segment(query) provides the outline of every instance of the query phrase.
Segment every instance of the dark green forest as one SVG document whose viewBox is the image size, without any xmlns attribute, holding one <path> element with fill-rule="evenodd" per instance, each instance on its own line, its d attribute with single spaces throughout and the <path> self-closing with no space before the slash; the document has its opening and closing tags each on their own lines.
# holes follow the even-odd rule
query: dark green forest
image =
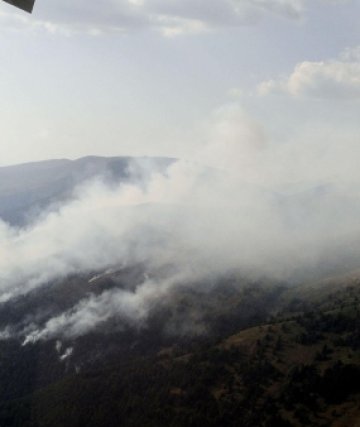
<svg viewBox="0 0 360 427">
<path fill-rule="evenodd" d="M 278 284 L 225 282 L 209 291 L 178 289 L 170 301 L 166 301 L 152 313 L 146 326 L 140 329 L 127 328 L 99 330 L 65 344 L 74 348 L 73 356 L 64 361 L 59 361 L 53 340 L 24 346 L 15 339 L 0 342 L 0 425 L 8 427 L 211 427 L 283 427 L 312 426 L 357 427 L 360 421 L 360 279 L 340 278 L 328 282 L 293 288 Z"/>
</svg>

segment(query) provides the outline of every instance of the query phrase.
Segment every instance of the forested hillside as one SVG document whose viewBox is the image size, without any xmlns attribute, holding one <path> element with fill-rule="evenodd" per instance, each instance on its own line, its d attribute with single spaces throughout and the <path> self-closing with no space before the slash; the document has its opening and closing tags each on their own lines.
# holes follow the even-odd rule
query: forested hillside
<svg viewBox="0 0 360 427">
<path fill-rule="evenodd" d="M 213 287 L 211 291 L 196 291 L 184 288 L 174 291 L 173 295 L 151 314 L 148 324 L 140 329 L 107 325 L 107 333 L 99 330 L 78 339 L 61 343 L 65 357 L 59 357 L 54 340 L 23 346 L 15 340 L 1 342 L 1 391 L 0 426 L 40 427 L 201 426 L 274 426 L 316 426 L 357 427 L 360 420 L 360 282 L 356 275 L 289 289 L 282 284 L 244 283 L 235 280 Z M 67 357 L 64 348 L 72 348 Z"/>
</svg>

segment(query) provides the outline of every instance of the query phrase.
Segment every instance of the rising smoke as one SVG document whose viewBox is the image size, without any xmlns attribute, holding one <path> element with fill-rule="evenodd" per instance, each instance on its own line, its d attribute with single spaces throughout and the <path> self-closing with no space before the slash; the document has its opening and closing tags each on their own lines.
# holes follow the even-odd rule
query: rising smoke
<svg viewBox="0 0 360 427">
<path fill-rule="evenodd" d="M 236 107 L 227 107 L 217 112 L 207 138 L 207 143 L 191 161 L 180 160 L 170 165 L 166 173 L 152 172 L 146 182 L 135 182 L 108 186 L 100 177 L 76 189 L 76 198 L 52 213 L 45 213 L 26 228 L 18 229 L 0 223 L 0 299 L 4 302 L 26 294 L 56 279 L 77 274 L 142 264 L 149 273 L 135 290 L 117 289 L 107 290 L 100 294 L 87 296 L 70 310 L 50 319 L 40 327 L 36 324 L 26 329 L 25 343 L 62 336 L 76 337 L 114 316 L 138 323 L 145 320 L 150 308 L 174 286 L 196 282 L 235 271 L 246 277 L 267 277 L 291 281 L 298 281 L 335 263 L 356 262 L 360 247 L 360 228 L 358 222 L 360 207 L 357 187 L 360 177 L 352 151 L 339 150 L 338 140 L 314 140 L 293 142 L 292 146 L 275 144 L 267 140 L 263 129 Z M 355 148 L 351 140 L 345 141 L 348 147 Z M 160 276 L 153 275 L 157 271 L 163 271 Z M 3 338 L 10 334 L 4 330 Z"/>
</svg>

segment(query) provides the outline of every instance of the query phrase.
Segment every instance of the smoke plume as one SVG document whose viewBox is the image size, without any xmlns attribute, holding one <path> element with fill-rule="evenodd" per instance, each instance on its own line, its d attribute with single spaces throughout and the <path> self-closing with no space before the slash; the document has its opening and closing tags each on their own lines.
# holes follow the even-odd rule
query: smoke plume
<svg viewBox="0 0 360 427">
<path fill-rule="evenodd" d="M 360 178 L 353 152 L 339 148 L 338 141 L 318 138 L 307 141 L 293 141 L 291 147 L 268 141 L 264 130 L 237 108 L 227 107 L 217 112 L 206 136 L 207 143 L 191 161 L 180 160 L 170 165 L 165 174 L 153 170 L 146 180 L 108 185 L 99 177 L 76 189 L 74 200 L 49 213 L 44 213 L 25 228 L 14 228 L 0 222 L 0 298 L 3 303 L 71 274 L 102 273 L 108 269 L 134 265 L 143 265 L 148 274 L 136 289 L 115 289 L 87 296 L 70 310 L 48 320 L 41 326 L 33 325 L 27 329 L 25 343 L 59 336 L 74 337 L 84 334 L 113 316 L 135 323 L 144 322 L 151 306 L 175 286 L 203 281 L 235 271 L 245 277 L 266 277 L 297 282 L 312 274 L 326 273 L 329 266 L 355 265 L 360 247 L 358 219 L 360 208 L 357 186 Z M 355 142 L 349 139 L 342 143 L 356 150 Z"/>
</svg>

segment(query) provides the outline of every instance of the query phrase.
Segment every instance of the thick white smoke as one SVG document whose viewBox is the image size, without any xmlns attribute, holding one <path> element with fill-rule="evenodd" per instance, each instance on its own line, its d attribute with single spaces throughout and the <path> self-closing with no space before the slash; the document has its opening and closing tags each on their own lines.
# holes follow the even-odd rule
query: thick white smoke
<svg viewBox="0 0 360 427">
<path fill-rule="evenodd" d="M 79 336 L 114 315 L 138 322 L 144 320 L 150 307 L 175 285 L 197 281 L 236 270 L 244 276 L 293 279 L 308 271 L 314 271 L 326 261 L 355 258 L 360 250 L 359 201 L 357 186 L 360 178 L 353 152 L 338 148 L 338 142 L 318 140 L 294 142 L 291 150 L 286 146 L 275 146 L 266 140 L 263 130 L 235 107 L 219 110 L 207 138 L 208 143 L 201 149 L 195 161 L 179 161 L 171 165 L 165 174 L 154 172 L 147 182 L 108 187 L 99 179 L 77 189 L 77 198 L 53 213 L 45 214 L 26 229 L 13 229 L 1 222 L 0 273 L 0 299 L 4 301 L 29 292 L 56 278 L 70 274 L 104 270 L 110 267 L 139 264 L 147 266 L 150 271 L 168 271 L 159 278 L 144 278 L 144 283 L 134 290 L 110 290 L 100 295 L 87 297 L 71 310 L 50 320 L 41 328 L 34 326 L 27 334 L 26 342 L 64 335 L 70 337 Z M 342 142 L 353 148 L 352 141 Z"/>
</svg>

